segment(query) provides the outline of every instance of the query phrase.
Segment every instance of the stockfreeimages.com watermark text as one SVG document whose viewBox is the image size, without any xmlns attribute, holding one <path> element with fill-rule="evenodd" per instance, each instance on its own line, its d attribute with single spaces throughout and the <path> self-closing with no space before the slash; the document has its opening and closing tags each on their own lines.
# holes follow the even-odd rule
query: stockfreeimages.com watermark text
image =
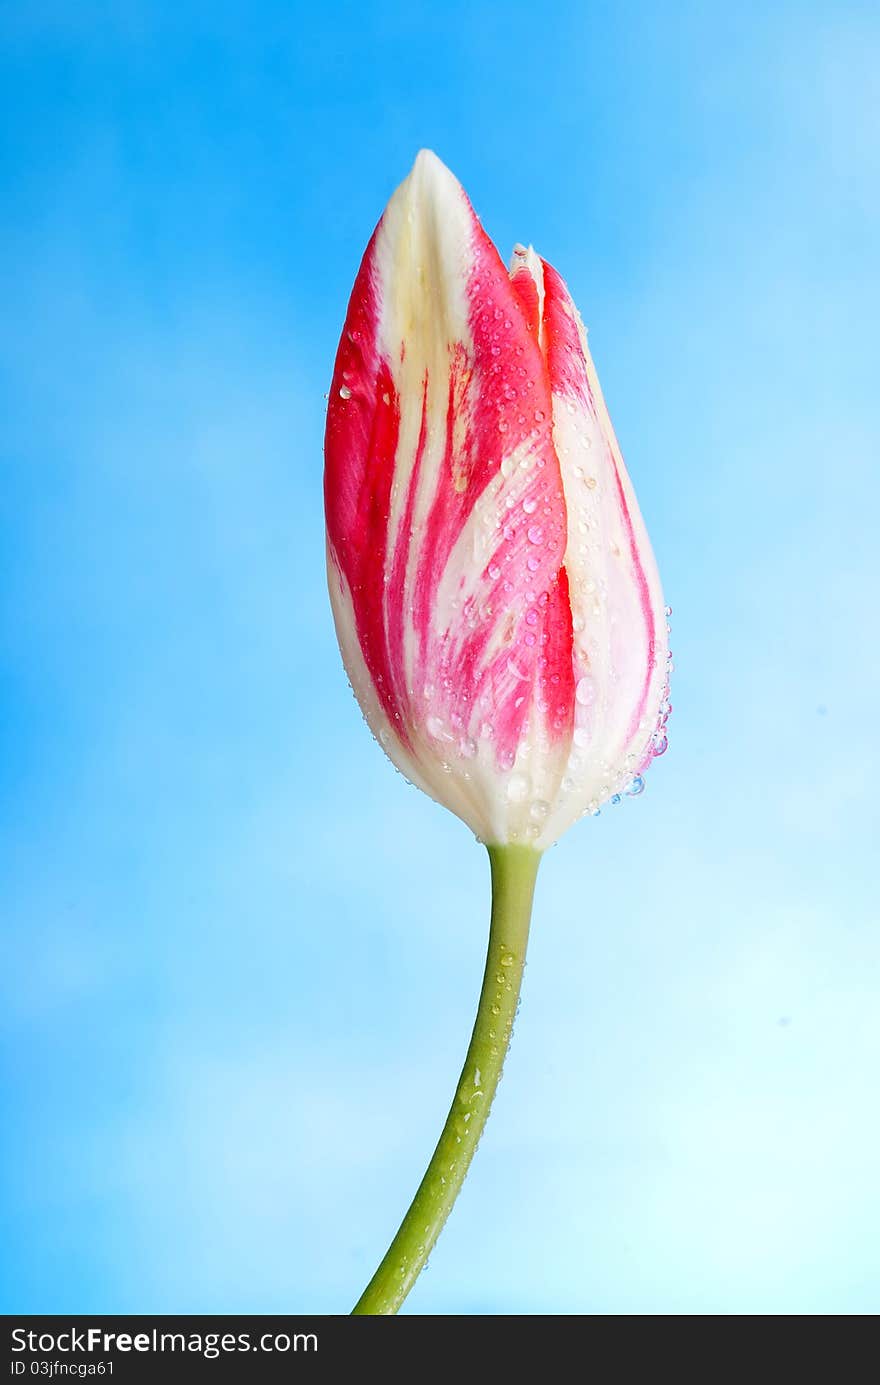
<svg viewBox="0 0 880 1385">
<path fill-rule="evenodd" d="M 265 1332 L 256 1336 L 249 1332 L 230 1333 L 168 1332 L 155 1328 L 139 1332 L 109 1332 L 99 1326 L 80 1329 L 71 1328 L 55 1333 L 16 1328 L 11 1331 L 11 1352 L 46 1355 L 54 1353 L 94 1354 L 109 1357 L 116 1353 L 190 1353 L 213 1359 L 221 1355 L 248 1352 L 281 1353 L 318 1350 L 318 1339 L 315 1333 Z M 25 1360 L 19 1360 L 15 1365 L 25 1366 Z M 25 1373 L 13 1368 L 13 1374 Z"/>
</svg>

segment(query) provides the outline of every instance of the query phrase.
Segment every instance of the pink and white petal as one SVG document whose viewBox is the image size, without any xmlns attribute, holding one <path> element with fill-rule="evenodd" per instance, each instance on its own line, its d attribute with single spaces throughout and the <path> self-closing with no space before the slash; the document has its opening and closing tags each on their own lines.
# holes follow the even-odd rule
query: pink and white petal
<svg viewBox="0 0 880 1385">
<path fill-rule="evenodd" d="M 581 319 L 562 279 L 554 269 L 529 251 L 514 255 L 513 280 L 526 273 L 534 280 L 542 311 L 542 343 L 552 388 L 555 443 L 563 482 L 569 525 L 565 564 L 569 579 L 573 626 L 573 658 L 576 693 L 573 738 L 562 794 L 546 830 L 549 837 L 557 837 L 581 812 L 594 810 L 633 779 L 649 762 L 667 682 L 667 639 L 664 600 L 650 543 L 602 395 Z"/>
<path fill-rule="evenodd" d="M 537 835 L 534 803 L 553 802 L 568 751 L 572 715 L 551 707 L 546 688 L 572 681 L 571 607 L 558 597 L 568 531 L 565 496 L 554 447 L 550 384 L 533 322 L 457 181 L 434 155 L 424 152 L 389 204 L 366 253 L 354 290 L 336 364 L 328 413 L 325 483 L 332 599 L 349 675 L 356 645 L 371 688 L 364 695 L 352 679 L 371 726 L 381 716 L 390 758 L 490 841 Z"/>
</svg>

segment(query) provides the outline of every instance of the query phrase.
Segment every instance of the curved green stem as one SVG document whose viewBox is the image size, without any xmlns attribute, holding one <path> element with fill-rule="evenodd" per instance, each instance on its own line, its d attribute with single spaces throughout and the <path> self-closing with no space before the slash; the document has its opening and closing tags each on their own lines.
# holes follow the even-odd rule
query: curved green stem
<svg viewBox="0 0 880 1385">
<path fill-rule="evenodd" d="M 534 887 L 541 854 L 528 846 L 489 846 L 492 884 L 492 907 L 487 960 L 473 1032 L 450 1112 L 424 1177 L 390 1247 L 353 1311 L 354 1315 L 390 1315 L 397 1312 L 422 1269 L 453 1206 L 479 1142 L 502 1071 L 516 1012 L 524 966 Z"/>
</svg>

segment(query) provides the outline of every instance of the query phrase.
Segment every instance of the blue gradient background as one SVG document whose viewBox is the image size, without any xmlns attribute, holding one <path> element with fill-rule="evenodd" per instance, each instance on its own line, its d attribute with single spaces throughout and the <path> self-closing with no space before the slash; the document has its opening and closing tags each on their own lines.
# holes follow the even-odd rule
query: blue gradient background
<svg viewBox="0 0 880 1385">
<path fill-rule="evenodd" d="M 340 667 L 325 591 L 320 481 L 324 395 L 353 274 L 375 219 L 421 145 L 433 147 L 461 178 L 502 253 L 526 239 L 561 268 L 579 302 L 675 613 L 672 747 L 642 797 L 574 828 L 543 864 L 522 1013 L 492 1121 L 461 1200 L 407 1310 L 425 1313 L 871 1313 L 880 1309 L 880 927 L 877 888 L 878 319 L 880 315 L 880 26 L 875 5 L 795 3 L 335 4 L 27 0 L 2 6 L 0 421 L 0 793 L 2 797 L 2 1308 L 6 1311 L 346 1311 L 375 1265 L 424 1167 L 457 1074 L 479 985 L 488 901 L 487 863 L 464 827 L 395 776 L 363 726 Z"/>
</svg>

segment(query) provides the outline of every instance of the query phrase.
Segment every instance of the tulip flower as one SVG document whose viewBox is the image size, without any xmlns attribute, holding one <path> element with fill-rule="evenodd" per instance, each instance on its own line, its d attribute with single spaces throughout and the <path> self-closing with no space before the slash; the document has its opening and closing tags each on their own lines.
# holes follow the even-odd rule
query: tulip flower
<svg viewBox="0 0 880 1385">
<path fill-rule="evenodd" d="M 517 247 L 507 271 L 453 174 L 425 150 L 388 205 L 369 243 L 354 285 L 330 387 L 325 445 L 325 493 L 330 599 L 344 664 L 367 723 L 393 763 L 409 780 L 461 818 L 489 849 L 494 891 L 488 960 L 474 1033 L 449 1117 L 416 1199 L 355 1312 L 396 1313 L 442 1227 L 476 1147 L 497 1084 L 518 999 L 536 873 L 542 852 L 579 818 L 643 786 L 643 771 L 665 749 L 669 667 L 666 610 L 651 547 L 606 409 L 579 314 L 560 275 L 530 248 Z"/>
</svg>

